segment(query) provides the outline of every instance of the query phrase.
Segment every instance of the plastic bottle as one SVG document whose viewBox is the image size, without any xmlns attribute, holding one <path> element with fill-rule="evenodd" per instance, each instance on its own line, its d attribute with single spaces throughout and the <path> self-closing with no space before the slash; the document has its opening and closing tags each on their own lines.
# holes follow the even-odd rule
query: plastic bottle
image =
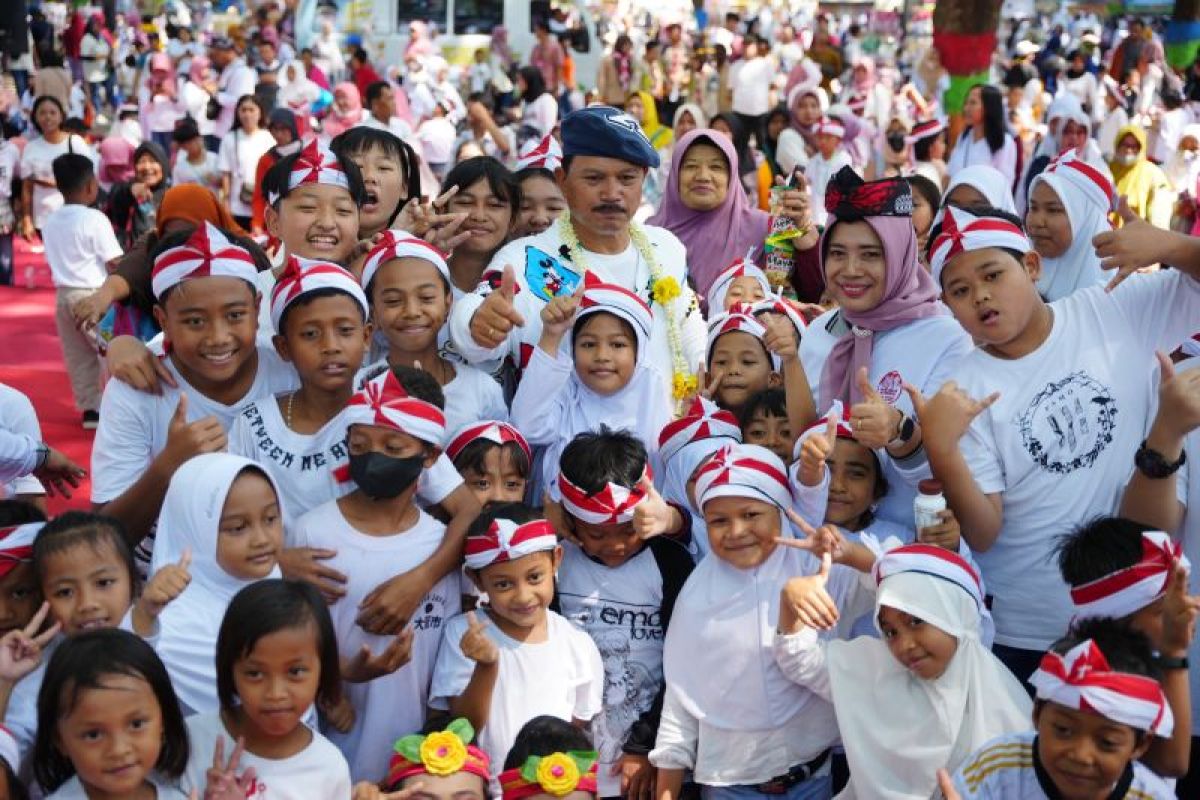
<svg viewBox="0 0 1200 800">
<path fill-rule="evenodd" d="M 947 508 L 946 501 L 942 493 L 942 484 L 936 480 L 929 479 L 920 481 L 918 485 L 918 493 L 914 500 L 914 521 L 918 536 L 923 528 L 931 527 L 940 523 L 939 513 Z"/>
</svg>

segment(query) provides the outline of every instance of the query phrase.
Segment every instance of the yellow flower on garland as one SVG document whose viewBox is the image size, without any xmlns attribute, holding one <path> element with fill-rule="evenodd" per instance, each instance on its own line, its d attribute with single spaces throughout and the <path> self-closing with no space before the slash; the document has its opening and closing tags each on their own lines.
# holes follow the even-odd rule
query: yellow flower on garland
<svg viewBox="0 0 1200 800">
<path fill-rule="evenodd" d="M 462 740 L 452 732 L 441 731 L 429 734 L 420 745 L 420 759 L 430 774 L 438 776 L 447 776 L 460 772 L 466 762 L 468 753 Z"/>
<path fill-rule="evenodd" d="M 683 400 L 693 395 L 698 390 L 698 379 L 696 375 L 676 372 L 673 376 L 673 397 L 677 400 Z"/>
<path fill-rule="evenodd" d="M 682 291 L 679 283 L 673 276 L 664 276 L 653 282 L 651 294 L 654 302 L 660 305 L 665 306 L 673 300 L 681 296 Z"/>
<path fill-rule="evenodd" d="M 537 768 L 536 778 L 539 785 L 548 793 L 557 797 L 564 797 L 574 791 L 578 784 L 581 777 L 580 770 L 574 759 L 564 753 L 555 753 L 542 758 Z"/>
</svg>

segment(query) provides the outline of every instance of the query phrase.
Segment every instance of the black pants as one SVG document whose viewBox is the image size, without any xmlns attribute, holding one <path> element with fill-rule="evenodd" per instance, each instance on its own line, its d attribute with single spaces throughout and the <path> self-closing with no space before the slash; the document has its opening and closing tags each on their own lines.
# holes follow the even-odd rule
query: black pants
<svg viewBox="0 0 1200 800">
<path fill-rule="evenodd" d="M 762 150 L 762 141 L 763 135 L 761 126 L 765 115 L 748 115 L 735 112 L 735 116 L 739 119 L 743 126 L 747 135 L 753 137 L 758 149 Z"/>
</svg>

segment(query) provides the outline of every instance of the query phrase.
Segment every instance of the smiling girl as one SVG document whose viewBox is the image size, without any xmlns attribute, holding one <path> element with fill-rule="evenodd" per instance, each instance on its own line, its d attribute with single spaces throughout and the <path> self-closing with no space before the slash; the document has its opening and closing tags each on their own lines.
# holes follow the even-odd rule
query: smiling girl
<svg viewBox="0 0 1200 800">
<path fill-rule="evenodd" d="M 455 300 L 479 286 L 484 271 L 496 252 L 508 239 L 521 209 L 521 189 L 512 173 L 496 159 L 486 156 L 478 156 L 458 163 L 447 175 L 441 187 L 443 195 L 454 188 L 458 190 L 448 201 L 447 212 L 467 215 L 459 230 L 471 234 L 456 247 L 447 259 Z"/>
</svg>

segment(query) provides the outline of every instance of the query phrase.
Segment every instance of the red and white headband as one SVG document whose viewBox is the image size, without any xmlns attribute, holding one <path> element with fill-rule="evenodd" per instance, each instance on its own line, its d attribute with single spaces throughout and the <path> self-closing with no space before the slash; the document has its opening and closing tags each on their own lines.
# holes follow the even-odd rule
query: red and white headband
<svg viewBox="0 0 1200 800">
<path fill-rule="evenodd" d="M 327 148 L 320 145 L 314 138 L 300 152 L 293 164 L 288 180 L 289 192 L 302 185 L 312 183 L 336 186 L 348 190 L 350 185 L 346 174 L 334 153 Z"/>
<path fill-rule="evenodd" d="M 45 523 L 41 522 L 36 522 L 5 528 L 0 528 L 0 578 L 7 576 L 20 564 L 32 562 L 34 539 Z"/>
<path fill-rule="evenodd" d="M 553 527 L 548 521 L 542 519 L 520 524 L 507 519 L 494 519 L 485 534 L 468 536 L 465 544 L 464 553 L 465 566 L 470 569 L 478 570 L 495 563 L 508 562 L 533 553 L 553 550 L 558 544 L 558 539 Z"/>
<path fill-rule="evenodd" d="M 602 311 L 614 314 L 627 322 L 631 325 L 638 340 L 638 355 L 639 361 L 645 352 L 651 329 L 653 317 L 650 307 L 636 294 L 618 285 L 605 283 L 596 278 L 590 271 L 584 275 L 584 291 L 580 301 L 577 319 Z"/>
<path fill-rule="evenodd" d="M 1078 157 L 1074 150 L 1066 152 L 1052 160 L 1040 177 L 1045 176 L 1058 176 L 1089 198 L 1096 205 L 1106 211 L 1111 211 L 1115 208 L 1116 198 L 1116 191 L 1113 183 L 1109 176 L 1095 166 Z"/>
<path fill-rule="evenodd" d="M 1073 647 L 1064 655 L 1049 651 L 1043 656 L 1040 666 L 1029 679 L 1038 699 L 1053 702 L 1076 710 L 1093 712 L 1113 721 L 1163 737 L 1170 737 L 1174 725 L 1173 714 L 1157 680 L 1144 676 L 1113 671 L 1104 655 L 1094 641 L 1089 639 Z"/>
<path fill-rule="evenodd" d="M 933 280 L 940 286 L 941 274 L 947 262 L 958 254 L 986 248 L 999 248 L 1010 249 L 1023 254 L 1031 250 L 1033 246 L 1020 227 L 1006 220 L 994 217 L 978 217 L 968 211 L 952 206 L 947 206 L 944 211 L 941 231 L 933 243 L 930 252 L 930 263 Z"/>
<path fill-rule="evenodd" d="M 708 308 L 710 314 L 716 314 L 724 312 L 724 303 L 729 289 L 733 281 L 742 277 L 750 277 L 756 280 L 762 288 L 765 296 L 770 296 L 772 291 L 765 272 L 752 262 L 748 255 L 735 261 L 721 273 L 717 277 L 709 289 L 707 297 Z"/>
<path fill-rule="evenodd" d="M 834 136 L 840 139 L 844 139 L 845 135 L 845 129 L 841 122 L 833 118 L 824 117 L 816 124 L 814 132 L 816 135 L 825 134 Z"/>
<path fill-rule="evenodd" d="M 569 480 L 560 472 L 557 478 L 557 483 L 563 506 L 572 516 L 586 523 L 598 525 L 614 525 L 630 522 L 633 518 L 634 509 L 647 495 L 640 482 L 631 488 L 609 482 L 598 492 L 590 494 Z M 643 480 L 651 479 L 651 471 L 648 464 L 643 473 Z"/>
<path fill-rule="evenodd" d="M 286 266 L 271 294 L 270 314 L 273 327 L 278 333 L 281 318 L 289 306 L 305 294 L 324 289 L 335 289 L 348 295 L 360 306 L 365 320 L 369 315 L 366 298 L 362 288 L 352 274 L 336 264 L 290 256 Z"/>
<path fill-rule="evenodd" d="M 528 462 L 532 464 L 532 455 L 530 447 L 526 440 L 517 429 L 507 422 L 489 420 L 466 425 L 455 432 L 446 448 L 446 455 L 453 461 L 471 443 L 481 439 L 489 441 L 501 446 L 510 442 L 516 443 L 524 454 Z"/>
<path fill-rule="evenodd" d="M 445 437 L 445 419 L 443 411 L 433 404 L 410 396 L 392 371 L 388 370 L 385 374 L 369 382 L 360 391 L 353 395 L 343 413 L 347 425 L 360 424 L 391 428 L 408 434 L 420 440 L 440 447 Z"/>
<path fill-rule="evenodd" d="M 757 319 L 762 313 L 773 313 L 783 315 L 791 321 L 796 330 L 798 341 L 802 336 L 807 327 L 807 323 L 799 312 L 789 303 L 778 296 L 769 293 L 767 298 L 752 305 L 751 312 Z"/>
<path fill-rule="evenodd" d="M 247 249 L 233 242 L 217 227 L 206 221 L 182 244 L 164 251 L 155 258 L 152 274 L 152 290 L 156 299 L 160 301 L 167 292 L 185 280 L 206 277 L 236 277 L 255 285 L 258 269 L 252 256 Z"/>
<path fill-rule="evenodd" d="M 563 158 L 562 148 L 557 139 L 552 135 L 548 135 L 536 142 L 530 141 L 523 148 L 515 167 L 515 171 L 533 168 L 538 168 L 553 171 L 561 167 Z"/>
<path fill-rule="evenodd" d="M 445 254 L 436 247 L 406 231 L 400 230 L 386 230 L 381 234 L 379 239 L 369 252 L 364 262 L 362 277 L 362 287 L 369 287 L 379 268 L 389 261 L 402 258 L 415 258 L 428 261 L 433 264 L 449 285 L 451 281 L 450 273 Z"/>
<path fill-rule="evenodd" d="M 964 559 L 956 553 L 934 545 L 915 543 L 890 550 L 877 560 L 873 568 L 873 576 L 877 585 L 894 575 L 906 572 L 925 573 L 948 581 L 960 587 L 972 597 L 981 613 L 985 611 L 984 591 L 982 580 L 977 571 Z"/>
<path fill-rule="evenodd" d="M 905 137 L 908 144 L 914 144 L 923 140 L 937 135 L 945 130 L 945 123 L 939 119 L 933 119 L 919 122 L 915 125 L 909 135 Z"/>
<path fill-rule="evenodd" d="M 708 331 L 706 364 L 711 364 L 712 354 L 718 339 L 724 334 L 737 331 L 747 333 L 762 341 L 766 334 L 766 329 L 753 314 L 753 306 L 739 303 L 731 308 L 728 312 L 715 316 L 709 321 Z M 771 354 L 773 363 L 778 359 Z"/>
<path fill-rule="evenodd" d="M 742 437 L 737 418 L 732 412 L 722 409 L 709 399 L 697 395 L 692 401 L 684 415 L 664 426 L 659 436 L 659 455 L 661 463 L 665 464 L 686 445 L 705 439 L 721 437 L 726 437 L 740 442 Z"/>
<path fill-rule="evenodd" d="M 696 496 L 701 509 L 708 500 L 724 496 L 745 497 L 770 502 L 782 510 L 790 507 L 792 501 L 785 465 L 774 453 L 758 445 L 732 444 L 722 448 L 710 457 L 701 468 L 696 482 Z"/>
<path fill-rule="evenodd" d="M 1182 553 L 1181 544 L 1173 542 L 1169 534 L 1159 531 L 1150 531 L 1142 533 L 1142 552 L 1139 561 L 1133 565 L 1071 589 L 1071 595 L 1077 619 L 1100 617 L 1120 618 L 1133 614 L 1164 596 L 1168 588 L 1175 565 L 1180 564 L 1186 569 L 1190 568 L 1190 562 Z"/>
</svg>

